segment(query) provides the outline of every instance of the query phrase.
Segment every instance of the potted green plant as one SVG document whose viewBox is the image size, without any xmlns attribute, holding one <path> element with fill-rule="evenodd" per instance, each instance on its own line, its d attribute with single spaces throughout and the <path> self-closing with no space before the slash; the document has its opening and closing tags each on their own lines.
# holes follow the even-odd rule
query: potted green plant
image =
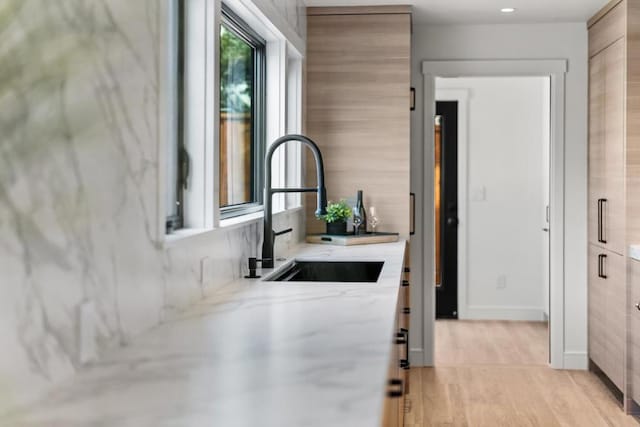
<svg viewBox="0 0 640 427">
<path fill-rule="evenodd" d="M 327 234 L 334 235 L 343 235 L 347 234 L 347 221 L 352 215 L 352 209 L 346 202 L 346 200 L 342 199 L 340 201 L 335 203 L 331 202 L 327 206 L 325 215 L 318 216 L 318 218 L 325 221 L 327 226 Z"/>
</svg>

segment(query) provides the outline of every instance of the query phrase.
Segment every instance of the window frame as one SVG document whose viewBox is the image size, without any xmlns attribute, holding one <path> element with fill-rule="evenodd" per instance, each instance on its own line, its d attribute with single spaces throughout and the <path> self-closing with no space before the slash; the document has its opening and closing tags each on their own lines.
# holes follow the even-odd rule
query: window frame
<svg viewBox="0 0 640 427">
<path fill-rule="evenodd" d="M 256 203 L 252 211 L 247 211 L 245 203 L 225 218 L 221 215 L 219 163 L 220 147 L 220 92 L 219 88 L 220 28 L 223 6 L 226 13 L 247 24 L 246 28 L 265 41 L 263 110 L 264 146 L 256 158 L 263 158 L 270 142 L 287 133 L 300 133 L 302 108 L 301 73 L 297 78 L 297 85 L 288 85 L 291 63 L 298 69 L 305 54 L 305 43 L 294 30 L 286 25 L 275 10 L 254 7 L 254 0 L 223 0 L 201 0 L 166 0 L 167 31 L 163 33 L 166 49 L 160 49 L 160 96 L 168 100 L 160 105 L 160 114 L 167 119 L 160 130 L 158 152 L 158 189 L 161 195 L 157 199 L 157 243 L 167 248 L 199 236 L 214 235 L 220 230 L 260 220 L 263 206 Z M 304 159 L 295 143 L 280 148 L 273 159 L 273 184 L 281 187 L 297 184 L 296 177 L 303 176 L 296 170 L 304 167 Z M 274 216 L 282 211 L 300 209 L 300 205 L 282 194 L 274 195 Z M 264 162 L 259 160 L 253 164 L 259 168 L 254 177 L 263 181 L 253 183 L 257 194 L 263 202 Z M 289 97 L 289 92 L 297 92 L 295 99 Z M 296 167 L 289 168 L 289 161 L 297 163 Z M 289 109 L 299 109 L 297 114 Z"/>
<path fill-rule="evenodd" d="M 183 1 L 170 1 L 169 25 L 170 51 L 168 59 L 170 69 L 169 76 L 173 76 L 172 83 L 169 89 L 171 93 L 169 97 L 170 127 L 169 135 L 172 143 L 167 149 L 175 149 L 175 158 L 171 159 L 173 163 L 170 167 L 174 168 L 174 172 L 168 175 L 175 175 L 175 180 L 166 184 L 175 187 L 174 199 L 169 202 L 176 207 L 165 209 L 165 235 L 171 234 L 178 230 L 184 228 L 184 191 L 188 186 L 190 160 L 184 140 L 184 134 L 185 118 L 182 112 L 184 107 L 185 77 L 185 5 Z"/>
<path fill-rule="evenodd" d="M 264 159 L 266 148 L 266 41 L 224 3 L 222 3 L 220 26 L 224 25 L 226 29 L 249 44 L 254 52 L 253 93 L 251 109 L 252 121 L 251 125 L 252 145 L 252 171 L 251 190 L 254 201 L 225 207 L 219 206 L 219 215 L 221 220 L 227 219 L 260 211 L 263 209 L 264 195 Z M 220 77 L 219 75 L 214 90 L 221 91 Z M 217 171 L 219 171 L 221 161 L 218 159 Z M 220 194 L 216 194 L 219 204 Z M 216 173 L 216 179 L 219 179 L 220 174 Z M 223 53 L 220 49 L 218 57 Z M 220 126 L 219 118 L 216 125 Z"/>
</svg>

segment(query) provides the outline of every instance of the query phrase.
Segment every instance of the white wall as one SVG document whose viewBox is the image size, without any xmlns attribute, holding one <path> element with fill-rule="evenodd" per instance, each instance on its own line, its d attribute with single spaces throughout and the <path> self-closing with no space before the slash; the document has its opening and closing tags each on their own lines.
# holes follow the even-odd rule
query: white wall
<svg viewBox="0 0 640 427">
<path fill-rule="evenodd" d="M 259 221 L 219 230 L 164 247 L 155 228 L 164 214 L 163 197 L 158 194 L 159 149 L 167 124 L 162 55 L 167 46 L 166 1 L 138 1 L 120 0 L 57 2 L 38 0 L 2 1 L 2 14 L 13 17 L 0 30 L 3 43 L 0 52 L 0 188 L 0 410 L 38 397 L 42 392 L 76 373 L 85 359 L 95 357 L 113 345 L 125 345 L 132 337 L 162 321 L 166 316 L 245 273 L 246 257 L 256 255 L 262 232 Z M 305 35 L 304 3 L 300 0 L 266 1 L 283 16 L 280 22 L 292 26 L 285 31 Z M 302 209 L 275 217 L 277 229 L 293 226 L 294 234 L 280 237 L 279 246 L 298 240 L 304 227 Z M 208 274 L 201 278 L 201 261 L 209 262 Z"/>
<path fill-rule="evenodd" d="M 422 182 L 427 186 L 432 186 L 432 171 L 423 165 L 422 93 L 423 89 L 421 66 L 422 60 L 473 59 L 567 59 L 566 89 L 565 134 L 566 145 L 565 184 L 565 308 L 564 343 L 565 365 L 586 366 L 587 335 L 586 236 L 587 147 L 587 36 L 586 25 L 582 23 L 551 24 L 437 26 L 431 25 L 415 25 L 413 35 L 412 84 L 416 89 L 416 109 L 412 115 L 412 189 Z M 433 241 L 429 231 L 422 242 L 420 238 L 424 230 L 418 229 L 417 238 L 412 241 L 412 281 L 419 286 L 412 287 L 412 303 L 414 307 L 411 324 L 412 330 L 412 357 L 416 364 L 424 361 L 428 363 L 432 348 L 425 348 L 423 340 L 423 323 L 431 320 L 423 318 L 423 287 L 432 286 L 433 268 Z M 424 220 L 432 220 L 432 211 L 417 212 L 416 224 L 422 224 Z M 421 206 L 423 202 L 418 193 L 417 205 Z"/>
<path fill-rule="evenodd" d="M 543 236 L 540 212 L 544 210 L 543 190 L 543 145 L 549 143 L 549 126 L 543 127 L 545 117 L 550 115 L 549 92 L 549 78 L 535 77 L 490 78 L 436 78 L 436 91 L 444 89 L 464 89 L 468 92 L 467 157 L 467 171 L 458 171 L 461 178 L 466 176 L 468 188 L 467 212 L 458 212 L 461 219 L 459 233 L 466 233 L 467 248 L 459 247 L 459 251 L 466 250 L 466 277 L 459 278 L 459 293 L 464 293 L 464 306 L 458 308 L 460 319 L 543 320 L 544 306 Z"/>
</svg>

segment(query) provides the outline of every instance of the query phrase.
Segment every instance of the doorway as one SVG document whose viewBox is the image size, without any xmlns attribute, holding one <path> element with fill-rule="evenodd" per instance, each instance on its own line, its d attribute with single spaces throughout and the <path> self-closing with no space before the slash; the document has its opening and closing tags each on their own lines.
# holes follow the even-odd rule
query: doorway
<svg viewBox="0 0 640 427">
<path fill-rule="evenodd" d="M 469 342 L 481 335 L 487 346 L 504 347 L 506 337 L 513 338 L 513 346 L 522 345 L 517 357 L 509 359 L 514 365 L 521 361 L 541 364 L 548 363 L 548 309 L 546 300 L 548 281 L 548 225 L 544 213 L 548 205 L 549 165 L 547 158 L 549 149 L 550 82 L 548 77 L 467 77 L 436 79 L 436 113 L 434 125 L 434 191 L 436 304 L 436 365 L 444 359 L 452 360 L 451 340 L 446 337 L 466 335 Z M 459 312 L 446 312 L 448 288 L 457 283 Z M 457 265 L 458 251 L 464 255 L 464 265 Z M 463 359 L 470 362 L 480 353 L 466 352 L 471 359 Z M 442 319 L 459 319 L 467 323 L 463 325 Z M 485 354 L 485 359 L 497 353 L 491 350 Z M 464 207 L 460 210 L 461 226 L 458 219 L 458 204 Z M 458 180 L 463 188 L 458 197 Z"/>
<path fill-rule="evenodd" d="M 478 60 L 422 61 L 423 87 L 423 131 L 426 142 L 421 150 L 425 173 L 416 183 L 416 189 L 423 197 L 420 206 L 421 222 L 424 232 L 415 239 L 421 250 L 421 273 L 424 278 L 424 290 L 420 292 L 424 322 L 422 326 L 423 347 L 412 349 L 412 356 L 417 364 L 433 366 L 435 353 L 435 287 L 433 283 L 434 266 L 433 255 L 433 198 L 433 144 L 436 91 L 435 82 L 437 77 L 458 77 L 543 76 L 550 77 L 551 89 L 550 112 L 550 201 L 549 224 L 550 253 L 549 260 L 550 282 L 549 303 L 550 353 L 551 367 L 558 369 L 584 369 L 586 365 L 586 354 L 575 352 L 565 352 L 565 255 L 565 106 L 565 81 L 569 63 L 563 59 L 520 59 L 516 60 Z M 459 268 L 465 267 L 464 253 L 459 253 Z M 459 212 L 463 212 L 465 207 L 459 206 Z M 459 182 L 459 191 L 465 183 Z M 459 300 L 465 296 L 459 293 Z"/>
<path fill-rule="evenodd" d="M 436 107 L 434 144 L 434 211 L 435 225 L 434 229 L 435 243 L 435 259 L 436 319 L 458 319 L 458 165 L 458 101 L 436 101 Z"/>
</svg>

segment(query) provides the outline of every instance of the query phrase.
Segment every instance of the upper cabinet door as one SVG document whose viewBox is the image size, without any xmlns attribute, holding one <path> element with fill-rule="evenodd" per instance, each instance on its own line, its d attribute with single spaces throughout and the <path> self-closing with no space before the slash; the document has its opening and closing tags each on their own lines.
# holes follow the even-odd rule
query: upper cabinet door
<svg viewBox="0 0 640 427">
<path fill-rule="evenodd" d="M 600 52 L 612 43 L 625 35 L 626 25 L 626 13 L 624 4 L 621 2 L 609 10 L 602 16 L 594 17 L 595 22 L 589 22 L 589 56 L 591 57 Z"/>
<path fill-rule="evenodd" d="M 401 237 L 408 237 L 410 230 L 410 157 L 411 15 L 407 13 L 370 13 L 376 8 L 366 8 L 357 14 L 339 14 L 341 8 L 320 9 L 312 8 L 308 17 L 307 47 L 306 132 L 319 146 L 323 154 L 327 195 L 330 200 L 354 197 L 357 190 L 364 190 L 364 204 L 367 209 L 374 206 L 381 220 L 379 231 L 399 232 Z M 324 231 L 322 222 L 311 219 L 307 221 L 307 233 L 320 233 Z M 315 182 L 314 167 L 307 169 L 307 182 Z M 308 218 L 313 218 L 314 203 L 307 203 Z"/>
<path fill-rule="evenodd" d="M 616 253 L 624 254 L 625 240 L 625 194 L 624 153 L 625 149 L 624 136 L 624 99 L 625 39 L 620 39 L 602 51 L 605 55 L 605 119 L 604 128 L 605 150 L 605 161 L 604 165 L 606 181 L 605 196 L 607 201 L 603 204 L 604 234 L 607 248 Z"/>
<path fill-rule="evenodd" d="M 605 98 L 605 53 L 603 52 L 590 59 L 589 70 L 589 162 L 589 190 L 588 194 L 589 242 L 599 246 L 604 246 L 599 242 L 602 229 L 600 225 L 602 216 L 601 209 L 603 204 L 598 201 L 605 198 L 606 189 L 605 184 L 605 147 L 604 128 L 605 116 L 604 112 Z"/>
</svg>

